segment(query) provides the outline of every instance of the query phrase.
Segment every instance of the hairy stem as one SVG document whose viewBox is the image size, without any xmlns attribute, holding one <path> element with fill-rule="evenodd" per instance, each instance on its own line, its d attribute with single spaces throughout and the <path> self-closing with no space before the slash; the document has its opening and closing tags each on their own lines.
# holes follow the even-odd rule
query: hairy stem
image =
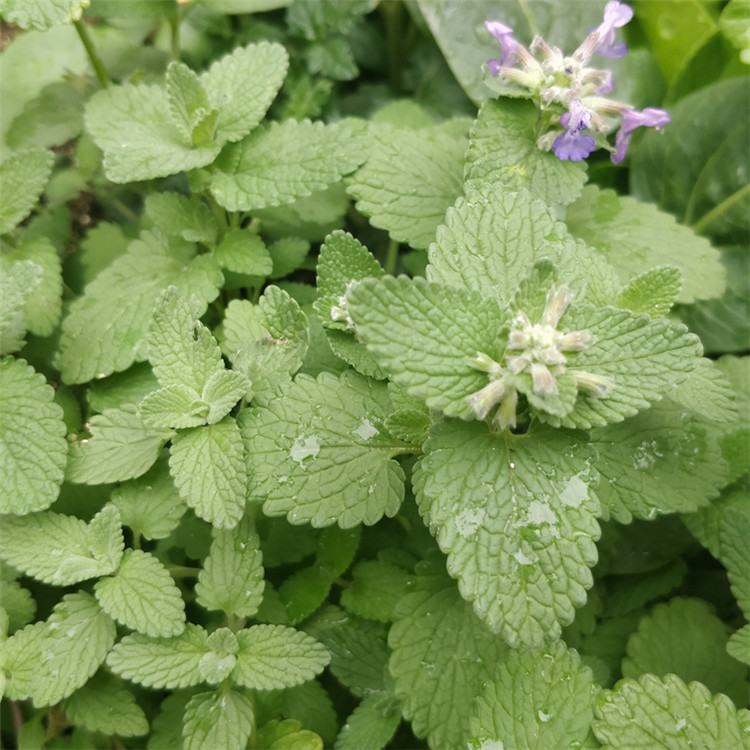
<svg viewBox="0 0 750 750">
<path fill-rule="evenodd" d="M 385 273 L 388 275 L 395 275 L 396 272 L 399 254 L 399 243 L 391 238 L 388 244 L 385 267 Z"/>
<path fill-rule="evenodd" d="M 103 88 L 108 88 L 111 83 L 111 80 L 101 59 L 86 26 L 82 21 L 79 20 L 74 22 L 74 26 L 85 49 L 93 68 L 100 83 Z"/>
</svg>

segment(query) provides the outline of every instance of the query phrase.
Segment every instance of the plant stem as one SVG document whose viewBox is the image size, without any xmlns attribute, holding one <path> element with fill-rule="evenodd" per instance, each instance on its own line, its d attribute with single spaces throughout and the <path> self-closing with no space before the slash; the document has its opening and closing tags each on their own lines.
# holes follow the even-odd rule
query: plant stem
<svg viewBox="0 0 750 750">
<path fill-rule="evenodd" d="M 536 23 L 535 17 L 528 6 L 526 0 L 519 0 L 519 5 L 529 25 L 531 32 L 532 36 L 535 36 L 539 34 L 539 29 Z"/>
<path fill-rule="evenodd" d="M 399 252 L 399 243 L 391 238 L 388 245 L 385 267 L 385 273 L 388 275 L 395 275 L 397 267 Z"/>
<path fill-rule="evenodd" d="M 166 567 L 173 578 L 182 578 L 197 577 L 201 569 L 187 566 L 175 565 Z"/>
<path fill-rule="evenodd" d="M 103 88 L 108 88 L 111 83 L 111 80 L 101 59 L 97 51 L 93 41 L 85 25 L 81 20 L 74 21 L 74 26 L 85 49 L 93 68 L 100 83 Z"/>
<path fill-rule="evenodd" d="M 386 28 L 386 38 L 388 61 L 388 80 L 391 93 L 397 96 L 401 94 L 403 89 L 402 85 L 403 47 L 402 43 L 403 19 L 403 8 L 402 3 L 396 0 L 388 0 L 380 5 Z"/>
<path fill-rule="evenodd" d="M 15 734 L 17 738 L 20 733 L 23 726 L 23 718 L 21 710 L 19 705 L 17 701 L 11 701 L 10 703 L 13 722 Z"/>
<path fill-rule="evenodd" d="M 697 234 L 701 234 L 705 228 L 718 218 L 733 205 L 741 200 L 750 190 L 750 183 L 734 193 L 715 206 L 708 212 L 698 220 L 692 224 L 691 228 Z"/>
<path fill-rule="evenodd" d="M 169 19 L 169 23 L 171 32 L 170 45 L 170 60 L 180 62 L 180 27 L 182 19 L 179 5 L 175 4 L 174 12 Z"/>
</svg>

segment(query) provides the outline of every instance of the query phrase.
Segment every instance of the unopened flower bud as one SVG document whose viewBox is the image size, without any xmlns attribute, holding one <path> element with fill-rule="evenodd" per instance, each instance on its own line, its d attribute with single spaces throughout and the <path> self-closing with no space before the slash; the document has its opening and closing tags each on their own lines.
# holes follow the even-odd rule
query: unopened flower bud
<svg viewBox="0 0 750 750">
<path fill-rule="evenodd" d="M 539 362 L 533 362 L 531 365 L 531 370 L 533 389 L 535 393 L 541 396 L 548 396 L 557 394 L 558 390 L 556 382 L 554 377 L 546 365 Z"/>
<path fill-rule="evenodd" d="M 608 396 L 611 391 L 614 387 L 614 381 L 609 377 L 585 371 L 574 371 L 577 387 L 589 395 L 595 398 L 602 398 Z"/>
<path fill-rule="evenodd" d="M 486 386 L 479 391 L 467 397 L 468 401 L 477 417 L 477 418 L 482 419 L 486 418 L 489 412 L 502 398 L 506 391 L 506 383 L 502 380 L 493 380 Z"/>
</svg>

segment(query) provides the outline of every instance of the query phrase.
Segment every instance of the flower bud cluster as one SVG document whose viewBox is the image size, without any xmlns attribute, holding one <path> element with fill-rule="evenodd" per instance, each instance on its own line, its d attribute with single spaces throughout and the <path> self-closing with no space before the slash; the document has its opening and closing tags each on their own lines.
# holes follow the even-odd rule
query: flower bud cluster
<svg viewBox="0 0 750 750">
<path fill-rule="evenodd" d="M 609 59 L 623 57 L 627 52 L 626 44 L 615 42 L 616 30 L 630 21 L 634 13 L 629 6 L 616 0 L 611 0 L 605 7 L 603 23 L 591 31 L 572 56 L 564 56 L 560 49 L 550 45 L 541 36 L 536 36 L 528 49 L 513 37 L 513 29 L 497 21 L 485 21 L 485 27 L 501 44 L 501 56 L 488 61 L 488 72 L 510 86 L 515 95 L 531 98 L 538 104 L 542 113 L 537 142 L 541 150 L 551 150 L 562 160 L 581 161 L 590 155 L 599 144 L 613 151 L 611 159 L 615 164 L 623 161 L 633 131 L 640 126 L 653 127 L 660 130 L 671 120 L 664 110 L 653 108 L 637 111 L 629 104 L 606 98 L 613 88 L 613 78 L 611 70 L 588 67 L 594 53 Z M 614 149 L 606 144 L 605 136 L 619 126 Z"/>
<path fill-rule="evenodd" d="M 474 368 L 487 373 L 490 383 L 467 398 L 478 419 L 485 419 L 494 407 L 500 404 L 493 421 L 502 429 L 515 426 L 519 387 L 523 390 L 518 377 L 524 374 L 531 375 L 531 390 L 536 397 L 555 397 L 558 393 L 557 379 L 568 370 L 568 353 L 584 351 L 591 343 L 591 334 L 586 330 L 563 333 L 557 329 L 560 319 L 572 300 L 572 296 L 566 288 L 553 288 L 547 296 L 544 310 L 539 323 L 532 323 L 526 313 L 520 310 L 512 320 L 502 364 L 495 361 L 485 353 L 479 352 L 470 362 Z M 610 378 L 579 370 L 571 370 L 578 388 L 596 398 L 606 397 L 614 384 Z"/>
</svg>

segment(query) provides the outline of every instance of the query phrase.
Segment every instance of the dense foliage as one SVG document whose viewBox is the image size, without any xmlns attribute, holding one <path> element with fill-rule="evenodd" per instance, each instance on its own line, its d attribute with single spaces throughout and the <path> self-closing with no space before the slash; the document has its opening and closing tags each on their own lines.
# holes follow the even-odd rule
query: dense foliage
<svg viewBox="0 0 750 750">
<path fill-rule="evenodd" d="M 750 186 L 749 1 L 639 0 L 632 4 L 530 0 L 0 0 L 4 49 L 0 58 L 0 235 L 0 676 L 3 747 L 222 750 L 607 748 L 750 749 Z"/>
</svg>

